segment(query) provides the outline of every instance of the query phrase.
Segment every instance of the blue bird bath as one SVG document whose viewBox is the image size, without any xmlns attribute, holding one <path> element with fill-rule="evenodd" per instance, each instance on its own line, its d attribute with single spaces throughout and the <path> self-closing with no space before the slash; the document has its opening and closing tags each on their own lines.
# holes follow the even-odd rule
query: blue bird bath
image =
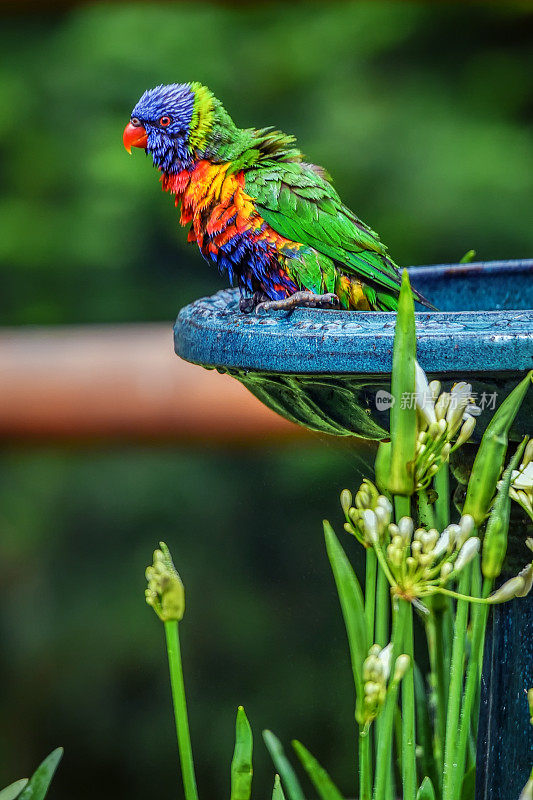
<svg viewBox="0 0 533 800">
<path fill-rule="evenodd" d="M 294 422 L 323 433 L 379 440 L 388 437 L 388 401 L 395 320 L 395 314 L 304 309 L 260 315 L 243 315 L 238 308 L 239 291 L 226 290 L 192 303 L 180 311 L 174 328 L 176 353 L 185 360 L 232 375 L 270 408 Z M 477 404 L 483 408 L 474 433 L 478 440 L 495 409 L 533 364 L 533 260 L 412 267 L 409 271 L 412 284 L 439 308 L 439 312 L 418 311 L 416 315 L 418 360 L 430 377 L 440 379 L 448 390 L 457 379 L 471 382 Z M 477 760 L 476 800 L 516 800 L 528 778 L 533 758 L 533 730 L 529 722 L 524 691 L 533 686 L 533 594 L 495 610 L 488 631 L 484 660 Z M 533 394 L 530 390 L 510 433 L 515 442 L 532 428 Z M 509 542 L 509 575 L 513 558 L 524 562 L 523 530 Z"/>
<path fill-rule="evenodd" d="M 311 309 L 247 316 L 238 309 L 239 290 L 226 290 L 193 303 L 181 310 L 175 325 L 175 351 L 185 360 L 232 374 L 265 404 L 289 420 L 323 433 L 379 440 L 388 436 L 388 415 L 387 392 L 390 382 L 395 315 L 390 313 L 333 311 Z M 431 376 L 446 384 L 462 379 L 471 382 L 478 403 L 484 408 L 475 433 L 479 437 L 493 412 L 527 369 L 533 366 L 533 260 L 416 267 L 409 269 L 412 284 L 426 295 L 441 311 L 417 313 L 418 361 Z M 533 401 L 529 398 L 518 417 L 512 435 L 516 439 L 532 417 Z"/>
</svg>

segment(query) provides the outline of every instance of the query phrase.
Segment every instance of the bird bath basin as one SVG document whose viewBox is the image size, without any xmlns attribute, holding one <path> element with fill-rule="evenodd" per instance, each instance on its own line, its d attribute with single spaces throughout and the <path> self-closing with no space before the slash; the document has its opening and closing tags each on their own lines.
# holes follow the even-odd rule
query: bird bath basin
<svg viewBox="0 0 533 800">
<path fill-rule="evenodd" d="M 226 290 L 194 302 L 180 311 L 175 326 L 175 351 L 185 360 L 231 374 L 269 407 L 290 420 L 319 432 L 378 440 L 388 437 L 389 396 L 395 317 L 392 313 L 334 311 L 311 309 L 246 316 L 238 310 L 238 290 Z M 439 378 L 447 389 L 457 380 L 471 382 L 476 402 L 482 409 L 474 435 L 478 440 L 494 411 L 533 364 L 533 260 L 414 267 L 409 270 L 411 283 L 441 310 L 416 313 L 418 361 L 431 378 Z M 529 775 L 533 753 L 533 732 L 529 722 L 524 691 L 533 686 L 533 593 L 526 598 L 496 609 L 489 624 L 484 660 L 476 778 L 476 800 L 516 800 Z M 515 441 L 532 428 L 533 396 L 529 391 L 509 437 Z M 509 542 L 509 557 L 525 561 L 524 531 Z"/>
<path fill-rule="evenodd" d="M 175 325 L 175 352 L 186 360 L 233 375 L 265 404 L 289 420 L 320 432 L 344 436 L 354 435 L 376 440 L 387 438 L 390 378 L 395 319 L 394 313 L 332 311 L 309 309 L 246 316 L 238 310 L 238 290 L 226 290 L 193 303 L 181 310 Z M 483 409 L 475 434 L 478 438 L 495 410 L 526 369 L 533 367 L 533 260 L 414 267 L 409 270 L 412 283 L 441 310 L 417 313 L 418 360 L 432 378 L 439 378 L 444 384 L 460 380 L 471 381 L 477 402 Z M 513 433 L 516 438 L 533 411 L 531 398 L 517 418 Z"/>
</svg>

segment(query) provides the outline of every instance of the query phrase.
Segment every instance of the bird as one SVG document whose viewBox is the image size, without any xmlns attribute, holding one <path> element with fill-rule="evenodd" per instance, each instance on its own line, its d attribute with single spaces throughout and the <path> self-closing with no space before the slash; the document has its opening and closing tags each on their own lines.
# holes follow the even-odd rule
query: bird
<svg viewBox="0 0 533 800">
<path fill-rule="evenodd" d="M 199 82 L 158 85 L 144 92 L 134 107 L 123 133 L 123 143 L 130 155 L 133 147 L 144 149 L 159 172 L 162 189 L 174 196 L 176 207 L 181 206 L 180 224 L 189 227 L 188 242 L 196 242 L 203 257 L 240 288 L 240 312 L 255 313 L 310 307 L 365 311 L 396 311 L 401 280 L 400 272 L 378 235 L 342 202 L 326 169 L 306 161 L 294 137 L 272 127 L 239 128 L 213 93 Z M 430 308 L 434 307 L 414 290 L 415 298 Z"/>
</svg>

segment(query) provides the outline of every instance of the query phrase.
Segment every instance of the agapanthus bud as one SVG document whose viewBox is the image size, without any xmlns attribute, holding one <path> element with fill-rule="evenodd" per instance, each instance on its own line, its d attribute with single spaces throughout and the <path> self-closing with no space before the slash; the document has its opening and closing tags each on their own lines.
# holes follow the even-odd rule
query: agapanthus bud
<svg viewBox="0 0 533 800">
<path fill-rule="evenodd" d="M 479 551 L 481 543 L 479 537 L 470 537 L 463 545 L 454 564 L 455 571 L 459 571 L 465 567 L 476 555 Z"/>
<path fill-rule="evenodd" d="M 473 517 L 469 514 L 467 514 L 462 516 L 459 522 L 460 534 L 462 541 L 464 541 L 469 538 L 472 534 L 475 527 L 475 523 Z"/>
<path fill-rule="evenodd" d="M 449 393 L 443 392 L 439 397 L 435 405 L 435 414 L 437 420 L 441 420 L 445 417 L 448 410 L 450 404 L 451 396 Z"/>
<path fill-rule="evenodd" d="M 447 527 L 448 533 L 449 531 L 451 545 L 460 548 L 466 539 L 463 535 L 462 529 L 458 524 L 452 523 Z"/>
<path fill-rule="evenodd" d="M 524 597 L 528 595 L 532 587 L 533 583 L 533 564 L 529 564 L 520 571 L 519 575 L 524 581 L 524 588 L 516 593 L 516 597 Z"/>
<path fill-rule="evenodd" d="M 347 489 L 343 489 L 341 493 L 340 498 L 341 507 L 346 516 L 347 516 L 350 509 L 352 505 L 352 493 Z"/>
<path fill-rule="evenodd" d="M 379 654 L 379 658 L 382 665 L 384 679 L 388 680 L 390 673 L 392 654 L 393 646 L 391 641 L 387 646 L 383 648 Z"/>
<path fill-rule="evenodd" d="M 529 463 L 533 462 L 533 439 L 530 439 L 527 444 L 524 453 L 521 465 L 521 470 L 528 466 Z"/>
<path fill-rule="evenodd" d="M 490 603 L 496 604 L 505 602 L 518 596 L 518 593 L 523 591 L 525 587 L 525 582 L 523 578 L 519 576 L 515 576 L 503 584 L 500 588 L 490 595 L 488 599 Z"/>
<path fill-rule="evenodd" d="M 434 402 L 435 402 L 440 394 L 441 390 L 441 382 L 437 380 L 434 380 L 429 383 L 429 388 L 432 394 L 432 395 Z"/>
<path fill-rule="evenodd" d="M 365 509 L 363 513 L 363 523 L 365 531 L 369 541 L 373 544 L 379 544 L 379 535 L 377 518 L 374 512 L 370 509 Z"/>
<path fill-rule="evenodd" d="M 403 678 L 409 669 L 411 664 L 411 658 L 406 654 L 402 654 L 396 659 L 393 680 L 396 683 L 400 682 Z"/>
<path fill-rule="evenodd" d="M 146 602 L 152 606 L 162 621 L 181 620 L 185 609 L 185 600 L 183 583 L 174 565 L 168 548 L 164 542 L 160 542 L 160 549 L 154 551 L 153 564 L 146 569 L 146 576 L 148 583 L 148 587 L 145 591 Z"/>
<path fill-rule="evenodd" d="M 440 577 L 443 582 L 445 582 L 446 581 L 453 570 L 453 566 L 452 566 L 451 562 L 447 561 L 442 565 L 440 572 Z"/>
<path fill-rule="evenodd" d="M 403 539 L 405 543 L 409 543 L 411 539 L 414 529 L 414 525 L 413 521 L 411 517 L 404 516 L 399 520 L 398 525 L 399 532 Z"/>
<path fill-rule="evenodd" d="M 437 560 L 443 556 L 446 552 L 451 551 L 454 543 L 451 538 L 450 531 L 449 527 L 443 531 L 438 540 L 433 550 L 433 555 L 435 560 Z"/>
<path fill-rule="evenodd" d="M 469 440 L 476 426 L 476 418 L 469 415 L 463 424 L 461 428 L 458 436 L 454 444 L 453 449 L 457 449 Z"/>
</svg>

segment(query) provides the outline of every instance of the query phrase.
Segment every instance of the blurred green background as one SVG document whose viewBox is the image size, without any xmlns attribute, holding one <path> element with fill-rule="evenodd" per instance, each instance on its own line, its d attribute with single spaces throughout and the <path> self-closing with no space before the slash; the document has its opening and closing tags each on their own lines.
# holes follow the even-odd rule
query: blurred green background
<svg viewBox="0 0 533 800">
<path fill-rule="evenodd" d="M 1 76 L 0 322 L 9 325 L 169 320 L 183 304 L 223 286 L 223 281 L 185 241 L 172 204 L 161 192 L 155 173 L 139 152 L 130 160 L 122 148 L 121 131 L 141 91 L 155 83 L 200 80 L 211 87 L 241 126 L 273 125 L 296 134 L 307 158 L 328 167 L 344 200 L 379 232 L 400 265 L 456 261 L 471 247 L 484 259 L 531 257 L 533 75 L 530 58 L 533 12 L 527 5 L 354 2 L 224 6 L 201 3 L 95 5 L 3 15 L 0 36 Z M 0 785 L 27 773 L 57 743 L 67 748 L 52 794 L 56 798 L 176 796 L 177 762 L 161 627 L 143 600 L 143 571 L 159 538 L 169 542 L 187 587 L 188 607 L 182 637 L 199 786 L 203 798 L 226 795 L 236 704 L 245 704 L 257 737 L 256 797 L 267 797 L 273 774 L 260 740 L 260 730 L 268 725 L 285 740 L 300 737 L 331 771 L 347 794 L 353 787 L 352 702 L 349 664 L 340 614 L 322 545 L 320 519 L 327 515 L 339 529 L 338 490 L 358 482 L 360 462 L 356 451 L 318 436 L 312 443 L 252 447 L 4 448 L 0 461 L 0 678 Z M 342 540 L 357 559 L 355 545 Z"/>
</svg>

